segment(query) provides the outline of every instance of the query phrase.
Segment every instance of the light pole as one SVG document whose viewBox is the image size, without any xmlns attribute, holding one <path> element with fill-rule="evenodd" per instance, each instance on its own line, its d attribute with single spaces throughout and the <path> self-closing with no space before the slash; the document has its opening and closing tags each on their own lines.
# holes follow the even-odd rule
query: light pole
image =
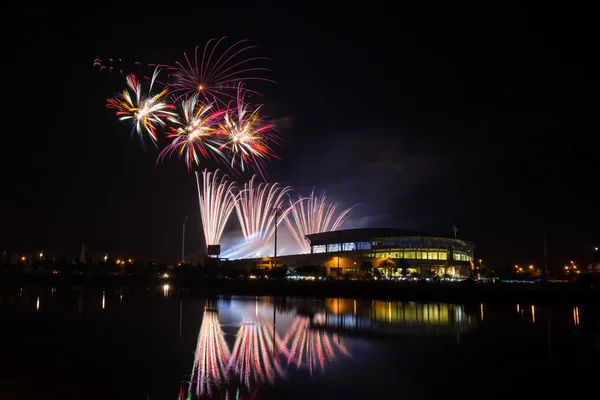
<svg viewBox="0 0 600 400">
<path fill-rule="evenodd" d="M 277 205 L 274 210 L 275 216 L 275 220 L 274 241 L 274 263 L 273 267 L 276 267 L 277 263 L 277 240 L 279 213 L 279 208 Z"/>
<path fill-rule="evenodd" d="M 184 219 L 183 223 L 182 232 L 182 240 L 181 259 L 181 264 L 185 264 L 184 259 L 185 240 L 185 228 L 188 217 L 187 215 Z"/>
<path fill-rule="evenodd" d="M 547 241 L 547 227 L 544 231 L 544 278 L 547 279 L 549 278 L 548 264 L 548 260 Z"/>
</svg>

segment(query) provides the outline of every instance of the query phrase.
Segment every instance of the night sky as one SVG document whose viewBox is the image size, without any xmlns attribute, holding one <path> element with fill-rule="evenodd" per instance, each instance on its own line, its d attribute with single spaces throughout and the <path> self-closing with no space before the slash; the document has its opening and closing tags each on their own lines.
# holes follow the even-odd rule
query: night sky
<svg viewBox="0 0 600 400">
<path fill-rule="evenodd" d="M 269 178 L 306 194 L 314 186 L 347 205 L 361 204 L 347 227 L 399 227 L 452 237 L 452 225 L 459 227 L 458 237 L 476 242 L 476 255 L 493 264 L 520 262 L 543 263 L 543 230 L 547 229 L 551 264 L 575 258 L 582 261 L 600 241 L 598 209 L 598 128 L 592 117 L 598 111 L 598 99 L 585 92 L 587 45 L 581 38 L 563 51 L 568 38 L 550 10 L 519 7 L 461 6 L 421 2 L 356 9 L 303 7 L 269 8 L 260 3 L 222 3 L 192 3 L 176 7 L 97 2 L 85 9 L 11 11 L 2 35 L 10 40 L 4 49 L 4 132 L 1 138 L 0 250 L 76 254 L 81 240 L 87 244 L 91 255 L 112 254 L 174 263 L 180 252 L 182 220 L 189 214 L 187 247 L 190 253 L 199 248 L 201 237 L 194 178 L 178 160 L 156 165 L 156 149 L 145 150 L 106 106 L 106 98 L 124 87 L 124 80 L 91 67 L 93 59 L 110 57 L 147 63 L 172 63 L 212 38 L 248 39 L 259 46 L 258 55 L 270 57 L 271 78 L 278 83 L 261 85 L 265 113 L 283 122 L 281 158 L 269 164 Z M 561 130 L 559 122 L 568 116 L 568 130 Z"/>
</svg>

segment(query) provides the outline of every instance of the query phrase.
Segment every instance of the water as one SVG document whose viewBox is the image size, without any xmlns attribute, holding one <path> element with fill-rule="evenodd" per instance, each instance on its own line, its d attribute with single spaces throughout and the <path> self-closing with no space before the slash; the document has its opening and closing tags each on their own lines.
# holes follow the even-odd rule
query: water
<svg viewBox="0 0 600 400">
<path fill-rule="evenodd" d="M 597 399 L 600 353 L 600 311 L 597 305 L 568 305 L 548 308 L 529 304 L 490 305 L 296 298 L 236 297 L 205 298 L 202 293 L 162 285 L 154 287 L 91 289 L 75 288 L 5 288 L 0 291 L 0 399 L 181 399 L 185 398 L 254 399 L 389 399 L 462 398 L 576 395 Z"/>
</svg>

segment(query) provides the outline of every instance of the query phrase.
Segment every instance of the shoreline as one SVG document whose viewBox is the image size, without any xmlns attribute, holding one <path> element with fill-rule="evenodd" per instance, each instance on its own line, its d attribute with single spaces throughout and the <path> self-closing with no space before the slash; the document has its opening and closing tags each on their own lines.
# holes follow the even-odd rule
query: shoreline
<svg viewBox="0 0 600 400">
<path fill-rule="evenodd" d="M 600 304 L 600 287 L 582 286 L 572 283 L 545 283 L 541 284 L 521 283 L 410 282 L 354 281 L 295 281 L 218 279 L 185 277 L 164 279 L 155 277 L 135 276 L 96 276 L 74 275 L 53 276 L 43 275 L 0 275 L 0 288 L 37 287 L 53 287 L 90 288 L 101 289 L 126 286 L 132 288 L 148 286 L 170 285 L 174 289 L 188 289 L 193 293 L 200 293 L 211 296 L 229 295 L 257 296 L 335 298 L 348 298 L 428 302 L 471 303 L 477 302 L 497 303 L 574 304 Z"/>
</svg>

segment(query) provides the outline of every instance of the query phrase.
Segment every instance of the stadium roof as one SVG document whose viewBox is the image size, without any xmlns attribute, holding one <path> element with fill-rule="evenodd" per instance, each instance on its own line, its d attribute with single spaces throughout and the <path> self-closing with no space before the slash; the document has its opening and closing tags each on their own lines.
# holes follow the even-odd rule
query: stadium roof
<svg viewBox="0 0 600 400">
<path fill-rule="evenodd" d="M 361 228 L 359 229 L 352 229 L 332 231 L 308 235 L 305 236 L 310 242 L 311 246 L 342 243 L 362 242 L 366 242 L 377 239 L 404 237 L 427 237 L 428 235 L 418 232 L 403 229 L 391 228 Z"/>
</svg>

